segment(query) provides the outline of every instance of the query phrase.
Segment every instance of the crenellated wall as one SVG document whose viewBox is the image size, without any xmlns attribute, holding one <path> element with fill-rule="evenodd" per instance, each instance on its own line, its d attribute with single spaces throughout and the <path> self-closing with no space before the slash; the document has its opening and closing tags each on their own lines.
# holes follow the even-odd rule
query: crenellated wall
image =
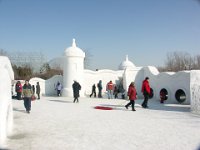
<svg viewBox="0 0 200 150">
<path fill-rule="evenodd" d="M 190 97 L 191 99 L 190 92 L 190 71 L 181 71 L 176 73 L 172 72 L 167 72 L 159 73 L 157 69 L 157 68 L 150 66 L 146 67 L 145 67 L 142 69 L 144 73 L 144 77 L 148 76 L 150 78 L 149 81 L 152 88 L 154 92 L 154 99 L 159 100 L 160 98 L 160 93 L 161 89 L 166 89 L 168 93 L 168 98 L 166 102 L 171 103 L 180 103 L 177 101 L 177 97 L 180 97 L 183 93 L 178 94 L 176 93 L 178 90 L 184 92 L 186 97 L 186 100 L 183 102 L 181 103 L 186 104 L 190 104 Z M 141 86 L 140 87 L 141 89 Z"/>
<path fill-rule="evenodd" d="M 198 113 L 200 108 L 199 100 L 200 86 L 200 71 L 181 71 L 176 73 L 174 72 L 164 72 L 160 73 L 156 68 L 152 66 L 142 67 L 128 68 L 124 70 L 120 70 L 116 71 L 106 69 L 97 71 L 85 70 L 84 71 L 83 81 L 81 85 L 83 90 L 84 96 L 90 96 L 93 84 L 97 84 L 101 79 L 103 88 L 102 93 L 104 97 L 107 97 L 106 92 L 106 85 L 111 79 L 114 84 L 119 84 L 122 80 L 125 91 L 126 90 L 127 92 L 129 84 L 133 81 L 135 82 L 136 90 L 137 90 L 138 98 L 143 98 L 141 91 L 142 82 L 144 78 L 148 76 L 150 85 L 154 92 L 153 99 L 159 101 L 160 99 L 160 92 L 164 89 L 167 93 L 167 99 L 164 103 L 174 103 L 191 104 L 191 109 L 192 107 L 193 112 Z M 41 85 L 42 93 L 46 95 L 56 95 L 55 86 L 58 81 L 63 83 L 63 77 L 58 75 L 51 78 L 51 79 L 44 81 L 38 78 L 31 79 L 30 81 L 35 84 L 38 80 Z M 97 88 L 95 92 L 98 92 Z"/>
<path fill-rule="evenodd" d="M 152 99 L 160 102 L 160 97 L 164 94 L 166 100 L 165 103 L 172 103 L 193 104 L 194 110 L 199 110 L 199 101 L 197 93 L 198 93 L 199 85 L 190 81 L 197 80 L 199 83 L 199 79 L 193 74 L 198 74 L 193 71 L 168 72 L 164 72 L 160 73 L 155 66 L 140 67 L 136 67 L 133 63 L 128 60 L 128 55 L 126 56 L 126 60 L 121 63 L 119 67 L 119 70 L 115 71 L 107 69 L 99 70 L 98 71 L 86 70 L 84 68 L 84 62 L 85 54 L 83 50 L 76 46 L 75 39 L 73 39 L 72 46 L 66 49 L 64 53 L 63 62 L 63 73 L 64 71 L 63 77 L 54 77 L 46 81 L 41 81 L 43 90 L 45 95 L 54 95 L 57 93 L 54 89 L 57 82 L 60 81 L 63 85 L 63 96 L 71 97 L 73 96 L 73 92 L 72 88 L 73 80 L 75 80 L 81 84 L 80 97 L 88 96 L 91 92 L 93 84 L 97 84 L 101 79 L 103 88 L 102 93 L 105 98 L 106 96 L 106 85 L 111 79 L 115 85 L 123 84 L 123 88 L 127 91 L 129 86 L 131 82 L 135 82 L 138 98 L 143 98 L 143 95 L 141 91 L 142 83 L 145 77 L 149 77 L 150 86 L 153 92 Z M 198 106 L 194 105 L 198 104 Z"/>
<path fill-rule="evenodd" d="M 14 75 L 13 70 L 11 66 L 10 60 L 6 57 L 4 56 L 0 56 L 0 94 L 0 148 L 5 144 L 6 138 L 8 135 L 12 133 L 13 123 L 13 109 L 11 96 L 12 80 L 14 80 Z"/>
</svg>

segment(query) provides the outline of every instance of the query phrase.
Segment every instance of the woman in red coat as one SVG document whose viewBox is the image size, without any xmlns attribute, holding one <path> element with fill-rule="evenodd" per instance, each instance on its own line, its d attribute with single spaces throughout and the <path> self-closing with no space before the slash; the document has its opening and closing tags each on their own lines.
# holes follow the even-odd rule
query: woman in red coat
<svg viewBox="0 0 200 150">
<path fill-rule="evenodd" d="M 130 102 L 126 105 L 125 106 L 127 110 L 129 106 L 132 105 L 132 111 L 136 111 L 134 107 L 136 98 L 138 97 L 136 97 L 137 93 L 135 87 L 134 82 L 130 82 L 132 83 L 130 84 L 128 90 L 128 94 Z"/>
</svg>

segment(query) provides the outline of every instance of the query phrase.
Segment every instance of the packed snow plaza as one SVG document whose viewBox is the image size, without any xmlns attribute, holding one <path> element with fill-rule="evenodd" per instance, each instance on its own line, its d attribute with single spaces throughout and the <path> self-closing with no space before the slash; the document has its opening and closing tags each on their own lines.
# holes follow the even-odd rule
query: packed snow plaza
<svg viewBox="0 0 200 150">
<path fill-rule="evenodd" d="M 72 45 L 64 51 L 63 64 L 63 76 L 55 76 L 50 79 L 46 80 L 35 78 L 30 79 L 30 83 L 34 85 L 40 81 L 42 95 L 41 99 L 32 102 L 31 114 L 25 113 L 22 101 L 11 100 L 11 82 L 14 78 L 12 67 L 8 58 L 0 56 L 1 67 L 0 82 L 1 80 L 0 109 L 0 143 L 2 148 L 15 149 L 96 149 L 190 149 L 197 149 L 200 145 L 200 96 L 199 92 L 200 86 L 200 71 L 196 70 L 177 72 L 178 73 L 170 72 L 159 73 L 157 69 L 153 66 L 141 67 L 137 67 L 126 58 L 119 66 L 119 70 L 115 71 L 107 69 L 95 71 L 84 69 L 84 64 L 83 62 L 85 55 L 84 51 L 77 47 L 73 38 Z M 134 81 L 136 86 L 138 97 L 136 101 L 136 112 L 129 111 L 124 107 L 127 101 L 122 99 L 107 99 L 106 90 L 106 83 L 111 80 L 117 85 L 122 84 L 126 92 L 130 83 Z M 143 80 L 147 75 L 150 79 L 150 83 L 153 93 L 152 97 L 149 101 L 149 109 L 143 109 L 141 106 L 143 96 L 141 92 L 141 84 Z M 103 98 L 89 98 L 92 85 L 100 80 L 102 80 L 103 86 Z M 75 79 L 81 84 L 80 99 L 80 103 L 73 103 L 73 97 L 72 84 Z M 59 81 L 63 86 L 62 97 L 55 97 L 54 85 Z M 160 97 L 160 93 L 164 93 L 166 97 L 166 104 L 159 104 Z M 94 109 L 98 106 L 111 108 L 111 110 L 104 110 Z"/>
</svg>

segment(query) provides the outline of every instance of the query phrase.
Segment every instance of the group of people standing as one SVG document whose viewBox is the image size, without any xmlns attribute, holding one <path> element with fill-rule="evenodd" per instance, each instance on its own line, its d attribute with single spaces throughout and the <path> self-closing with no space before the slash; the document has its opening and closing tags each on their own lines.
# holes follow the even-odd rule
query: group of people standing
<svg viewBox="0 0 200 150">
<path fill-rule="evenodd" d="M 31 107 L 31 99 L 33 95 L 34 97 L 35 92 L 35 88 L 32 84 L 32 87 L 28 80 L 26 80 L 24 85 L 22 86 L 21 82 L 19 81 L 18 80 L 15 86 L 15 90 L 17 94 L 17 98 L 18 100 L 22 100 L 23 98 L 24 102 L 24 106 L 26 110 L 27 113 L 30 113 Z M 36 87 L 36 93 L 38 97 L 38 101 L 40 98 L 40 87 L 39 82 L 37 82 Z"/>
<path fill-rule="evenodd" d="M 24 101 L 24 106 L 26 110 L 27 113 L 30 113 L 31 107 L 31 98 L 34 93 L 35 89 L 33 85 L 32 87 L 28 80 L 26 80 L 24 85 L 22 86 L 21 82 L 19 80 L 16 84 L 15 88 L 17 95 L 17 99 L 19 100 L 23 99 Z M 130 105 L 132 106 L 132 111 L 136 111 L 135 108 L 135 101 L 137 98 L 137 93 L 134 82 L 131 82 L 128 89 L 127 95 L 130 101 L 129 103 L 125 105 L 125 107 L 127 110 Z M 144 100 L 142 104 L 143 109 L 144 108 L 148 108 L 148 100 L 151 93 L 149 82 L 149 77 L 146 77 L 142 84 L 142 87 L 141 92 L 142 92 L 144 96 Z M 74 100 L 73 102 L 79 102 L 78 98 L 80 97 L 79 91 L 81 90 L 81 86 L 75 79 L 74 82 L 72 85 Z M 114 84 L 113 85 L 112 81 L 109 81 L 106 86 L 107 93 L 108 95 L 108 99 L 112 99 L 113 98 Z M 99 80 L 99 83 L 97 84 L 98 90 L 98 98 L 102 98 L 102 88 L 103 90 L 102 84 L 102 80 Z M 62 87 L 62 85 L 58 82 L 57 86 L 56 87 L 57 91 L 57 95 L 60 96 Z M 38 95 L 38 99 L 40 99 L 40 87 L 39 82 L 37 82 L 36 89 L 36 94 Z M 94 93 L 94 97 L 96 97 L 96 86 L 94 83 L 92 87 L 92 93 L 90 94 L 90 98 Z"/>
<path fill-rule="evenodd" d="M 106 87 L 107 95 L 108 95 L 108 99 L 113 99 L 114 96 L 115 99 L 119 97 L 117 96 L 119 92 L 120 93 L 121 92 L 122 93 L 122 97 L 123 99 L 125 98 L 124 95 L 125 90 L 119 85 L 119 87 L 117 87 L 111 80 L 107 83 Z M 98 94 L 98 98 L 102 98 L 102 91 L 103 87 L 102 86 L 102 80 L 99 80 L 98 84 L 97 82 Z M 94 83 L 92 86 L 92 91 L 90 95 L 91 98 L 94 94 L 94 97 L 96 97 L 96 86 Z"/>
<path fill-rule="evenodd" d="M 97 82 L 98 94 L 98 98 L 102 98 L 102 88 L 103 90 L 102 84 L 102 80 L 99 80 L 98 84 Z M 91 92 L 90 97 L 94 94 L 94 97 L 96 97 L 96 86 L 97 85 L 93 84 L 92 89 L 92 94 Z"/>
</svg>

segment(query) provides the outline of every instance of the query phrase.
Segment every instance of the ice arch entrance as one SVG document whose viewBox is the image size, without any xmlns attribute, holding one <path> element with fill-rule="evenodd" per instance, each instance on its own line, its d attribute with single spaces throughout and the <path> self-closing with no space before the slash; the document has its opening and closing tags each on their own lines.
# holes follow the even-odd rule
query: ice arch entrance
<svg viewBox="0 0 200 150">
<path fill-rule="evenodd" d="M 165 100 L 169 99 L 168 98 L 168 92 L 164 87 L 162 90 L 161 88 L 160 95 L 160 99 Z"/>
<path fill-rule="evenodd" d="M 175 96 L 176 100 L 180 103 L 182 103 L 186 100 L 186 96 L 185 92 L 181 89 L 180 89 L 176 91 Z"/>
</svg>

